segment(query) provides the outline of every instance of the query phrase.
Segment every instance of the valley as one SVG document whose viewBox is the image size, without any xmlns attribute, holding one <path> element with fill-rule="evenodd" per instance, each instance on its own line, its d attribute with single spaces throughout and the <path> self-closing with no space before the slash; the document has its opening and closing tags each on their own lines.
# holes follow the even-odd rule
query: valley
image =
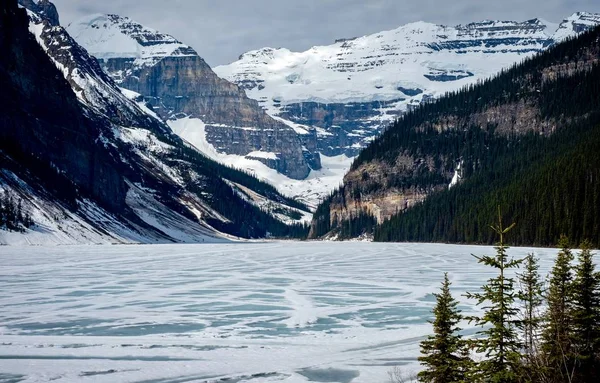
<svg viewBox="0 0 600 383">
<path fill-rule="evenodd" d="M 459 0 L 443 9 L 419 3 L 288 0 L 284 2 L 117 1 L 33 0 L 0 1 L 0 383 L 85 382 L 178 383 L 413 383 L 497 382 L 590 383 L 600 379 L 600 274 L 596 271 L 600 234 L 600 12 L 597 4 L 559 1 L 542 8 L 535 1 L 523 0 L 516 6 Z M 349 25 L 370 34 L 334 39 L 323 28 L 345 34 Z M 284 36 L 287 44 L 274 49 L 264 43 Z M 420 14 L 449 25 L 419 21 Z M 216 56 L 229 58 L 217 66 L 210 66 Z M 534 12 L 555 19 L 530 18 Z M 244 52 L 232 63 L 230 53 Z"/>
</svg>

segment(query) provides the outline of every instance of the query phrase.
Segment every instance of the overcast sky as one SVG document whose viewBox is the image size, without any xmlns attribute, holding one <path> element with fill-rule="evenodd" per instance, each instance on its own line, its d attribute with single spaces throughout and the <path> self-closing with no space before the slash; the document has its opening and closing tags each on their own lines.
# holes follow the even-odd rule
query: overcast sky
<svg viewBox="0 0 600 383">
<path fill-rule="evenodd" d="M 143 0 L 52 0 L 58 8 L 63 26 L 90 13 L 114 13 L 131 18 L 147 26 L 172 35 L 183 42 L 192 46 L 212 66 L 234 62 L 243 52 L 264 47 L 285 47 L 296 51 L 305 50 L 315 45 L 331 44 L 335 39 L 360 36 L 394 28 L 406 23 L 421 20 L 440 24 L 453 25 L 486 19 L 516 20 L 521 21 L 537 17 L 553 22 L 558 22 L 576 11 L 600 12 L 600 1 L 596 0 L 388 0 Z"/>
</svg>

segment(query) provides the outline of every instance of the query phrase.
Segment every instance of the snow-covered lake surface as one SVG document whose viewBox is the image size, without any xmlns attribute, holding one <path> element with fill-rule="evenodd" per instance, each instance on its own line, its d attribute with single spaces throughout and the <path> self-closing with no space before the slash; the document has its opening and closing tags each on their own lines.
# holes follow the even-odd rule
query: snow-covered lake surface
<svg viewBox="0 0 600 383">
<path fill-rule="evenodd" d="M 0 382 L 254 382 L 387 382 L 387 372 L 398 365 L 408 372 L 417 370 L 418 345 L 423 336 L 430 332 L 430 311 L 434 301 L 430 294 L 437 291 L 444 272 L 449 272 L 455 296 L 460 298 L 464 312 L 473 312 L 472 303 L 459 295 L 467 291 L 475 291 L 492 273 L 474 260 L 470 254 L 491 254 L 494 249 L 486 247 L 421 244 L 324 243 L 271 242 L 218 245 L 147 245 L 35 247 L 0 247 Z M 511 256 L 520 257 L 533 250 L 542 259 L 542 273 L 550 269 L 556 250 L 514 248 L 508 251 Z"/>
</svg>

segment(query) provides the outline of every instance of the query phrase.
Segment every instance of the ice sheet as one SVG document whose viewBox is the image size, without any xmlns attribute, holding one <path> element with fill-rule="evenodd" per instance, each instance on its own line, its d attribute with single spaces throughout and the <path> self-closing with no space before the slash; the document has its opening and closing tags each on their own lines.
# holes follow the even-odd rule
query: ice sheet
<svg viewBox="0 0 600 383">
<path fill-rule="evenodd" d="M 268 242 L 261 243 L 187 245 L 149 245 L 30 247 L 0 247 L 0 379 L 28 382 L 214 382 L 227 378 L 234 382 L 387 382 L 387 372 L 398 364 L 407 372 L 417 370 L 418 343 L 431 329 L 427 323 L 434 300 L 430 293 L 436 292 L 445 271 L 450 273 L 454 292 L 466 314 L 474 311 L 472 304 L 460 295 L 466 291 L 474 291 L 492 274 L 469 254 L 491 254 L 494 250 L 488 247 L 418 244 Z M 556 251 L 551 249 L 534 249 L 542 259 L 542 274 L 548 270 Z M 510 255 L 521 257 L 533 249 L 516 248 L 508 250 Z M 468 324 L 464 324 L 467 333 L 473 332 Z"/>
</svg>

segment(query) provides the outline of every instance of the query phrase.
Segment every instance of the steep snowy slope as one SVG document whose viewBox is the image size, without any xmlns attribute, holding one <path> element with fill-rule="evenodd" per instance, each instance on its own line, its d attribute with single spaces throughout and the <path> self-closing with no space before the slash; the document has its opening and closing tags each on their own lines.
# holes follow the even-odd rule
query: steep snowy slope
<svg viewBox="0 0 600 383">
<path fill-rule="evenodd" d="M 292 127 L 270 117 L 262 110 L 256 101 L 249 98 L 238 86 L 218 77 L 193 49 L 170 36 L 139 24 L 128 18 L 115 15 L 92 15 L 73 23 L 67 27 L 70 34 L 93 55 L 98 58 L 103 69 L 122 87 L 139 93 L 158 115 L 166 121 L 189 117 L 202 120 L 206 125 L 206 139 L 221 153 L 243 156 L 257 160 L 291 178 L 302 179 L 308 175 L 310 168 L 318 169 L 320 165 L 318 156 L 310 152 Z M 270 155 L 255 155 L 255 152 L 264 152 Z"/>
<path fill-rule="evenodd" d="M 30 20 L 29 29 L 40 45 L 64 76 L 80 101 L 98 113 L 110 118 L 112 122 L 121 125 L 147 125 L 161 132 L 168 132 L 169 130 L 161 121 L 149 114 L 129 99 L 108 75 L 102 70 L 97 60 L 93 57 L 72 38 L 63 27 L 56 25 L 40 14 L 27 9 L 28 15 Z M 21 0 L 22 5 L 26 3 Z"/>
<path fill-rule="evenodd" d="M 237 62 L 214 68 L 217 74 L 240 85 L 272 115 L 315 128 L 318 133 L 318 151 L 327 155 L 346 154 L 353 157 L 388 124 L 404 111 L 445 93 L 486 78 L 559 41 L 600 23 L 600 14 L 577 13 L 562 22 L 556 32 L 547 30 L 553 26 L 538 19 L 523 22 L 501 21 L 486 21 L 452 27 L 420 22 L 408 24 L 393 30 L 362 37 L 337 40 L 334 45 L 314 47 L 304 52 L 292 52 L 286 49 L 265 48 L 243 54 Z"/>
<path fill-rule="evenodd" d="M 68 28 L 79 43 L 100 59 L 103 67 L 122 86 L 142 94 L 160 116 L 164 118 L 175 132 L 218 161 L 244 169 L 277 186 L 280 191 L 314 205 L 341 182 L 341 177 L 351 159 L 400 114 L 447 92 L 490 76 L 568 36 L 573 35 L 600 21 L 599 15 L 578 12 L 558 26 L 536 19 L 523 22 L 488 21 L 453 27 L 417 22 L 369 36 L 338 40 L 334 45 L 314 47 L 304 52 L 267 48 L 246 53 L 232 64 L 215 68 L 218 75 L 238 85 L 276 120 L 291 127 L 299 139 L 304 160 L 311 167 L 310 172 L 292 174 L 284 170 L 289 166 L 301 169 L 296 141 L 289 135 L 290 131 L 273 130 L 274 134 L 266 133 L 258 122 L 245 122 L 234 125 L 243 129 L 231 129 L 232 111 L 239 107 L 237 103 L 222 102 L 221 97 L 213 94 L 218 87 L 211 85 L 191 89 L 181 84 L 198 82 L 181 71 L 181 67 L 194 68 L 212 79 L 212 71 L 204 64 L 187 65 L 186 61 L 199 59 L 190 47 L 171 37 L 116 15 L 93 15 L 71 24 Z M 200 105 L 192 100 L 209 93 L 210 102 Z M 165 83 L 169 84 L 159 99 L 153 89 Z M 292 166 L 288 158 L 296 158 Z"/>
<path fill-rule="evenodd" d="M 278 194 L 272 187 L 244 174 L 211 161 L 171 132 L 170 128 L 129 97 L 138 98 L 132 92 L 122 91 L 89 54 L 74 41 L 64 29 L 42 15 L 16 8 L 16 0 L 2 4 L 0 76 L 2 91 L 0 95 L 0 188 L 21 204 L 23 210 L 32 216 L 34 225 L 22 233 L 0 231 L 0 243 L 26 243 L 187 242 L 222 241 L 229 237 L 226 233 L 248 237 L 260 237 L 269 234 L 290 236 L 292 228 L 282 223 L 306 221 L 310 217 L 303 206 Z M 249 200 L 237 194 L 240 187 L 250 190 L 255 198 Z M 270 212 L 268 202 L 277 208 Z"/>
<path fill-rule="evenodd" d="M 569 37 L 572 37 L 589 29 L 592 28 L 600 23 L 600 14 L 584 12 L 577 12 L 562 21 L 558 28 L 552 36 L 555 43 L 560 42 Z"/>
</svg>

